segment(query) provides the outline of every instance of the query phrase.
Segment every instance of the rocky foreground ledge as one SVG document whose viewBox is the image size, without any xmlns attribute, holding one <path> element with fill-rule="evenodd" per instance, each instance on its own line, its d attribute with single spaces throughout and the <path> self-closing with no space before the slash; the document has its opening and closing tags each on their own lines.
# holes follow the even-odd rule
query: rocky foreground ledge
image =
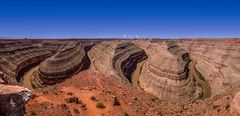
<svg viewBox="0 0 240 116">
<path fill-rule="evenodd" d="M 6 85 L 0 84 L 0 115 L 3 116 L 7 115 L 8 116 L 20 116 L 24 115 L 24 106 L 28 101 L 29 100 L 32 93 L 31 90 L 30 90 L 26 88 L 14 85 Z"/>
</svg>

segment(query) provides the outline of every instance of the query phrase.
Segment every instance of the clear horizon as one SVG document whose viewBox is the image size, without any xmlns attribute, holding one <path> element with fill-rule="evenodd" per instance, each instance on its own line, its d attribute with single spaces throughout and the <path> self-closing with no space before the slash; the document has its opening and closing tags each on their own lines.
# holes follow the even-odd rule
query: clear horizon
<svg viewBox="0 0 240 116">
<path fill-rule="evenodd" d="M 128 0 L 115 1 L 107 0 L 103 1 L 91 0 L 86 1 L 68 0 L 59 1 L 53 0 L 49 1 L 45 0 L 37 1 L 26 0 L 24 1 L 12 0 L 10 1 L 1 1 L 0 8 L 0 37 L 21 38 L 100 38 L 236 38 L 240 37 L 240 2 L 236 0 L 210 0 L 193 1 L 191 0 Z"/>
</svg>

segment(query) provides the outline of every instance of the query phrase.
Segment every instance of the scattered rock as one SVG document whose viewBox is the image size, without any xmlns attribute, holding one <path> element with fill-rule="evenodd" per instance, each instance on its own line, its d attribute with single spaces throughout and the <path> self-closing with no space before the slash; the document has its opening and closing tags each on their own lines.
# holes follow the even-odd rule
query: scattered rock
<svg viewBox="0 0 240 116">
<path fill-rule="evenodd" d="M 65 98 L 65 101 L 68 103 L 72 103 L 81 104 L 82 102 L 76 97 L 72 97 L 68 98 Z"/>
<path fill-rule="evenodd" d="M 87 110 L 86 104 L 81 104 L 80 106 L 82 110 Z"/>
<path fill-rule="evenodd" d="M 66 94 L 72 96 L 74 94 L 71 92 L 69 92 Z"/>
<path fill-rule="evenodd" d="M 136 96 L 135 98 L 133 99 L 137 101 L 138 100 Z"/>
<path fill-rule="evenodd" d="M 79 114 L 80 114 L 79 110 L 76 108 L 73 109 L 74 113 Z"/>
<path fill-rule="evenodd" d="M 94 101 L 96 101 L 96 98 L 93 96 L 91 96 L 90 99 Z"/>
<path fill-rule="evenodd" d="M 121 105 L 118 99 L 115 97 L 114 100 L 113 105 L 116 106 L 120 106 Z"/>
</svg>

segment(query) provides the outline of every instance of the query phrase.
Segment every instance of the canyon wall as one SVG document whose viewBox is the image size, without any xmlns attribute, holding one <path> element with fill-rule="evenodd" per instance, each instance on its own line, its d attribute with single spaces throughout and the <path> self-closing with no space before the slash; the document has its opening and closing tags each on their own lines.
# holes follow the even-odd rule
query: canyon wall
<svg viewBox="0 0 240 116">
<path fill-rule="evenodd" d="M 20 81 L 20 77 L 22 76 L 23 72 L 33 65 L 39 63 L 48 57 L 52 55 L 52 53 L 38 46 L 32 45 L 33 44 L 30 45 L 26 43 L 14 43 L 10 44 L 3 44 L 1 45 L 0 54 L 0 71 L 4 73 L 5 77 L 4 80 L 9 83 L 16 84 Z"/>
<path fill-rule="evenodd" d="M 196 99 L 197 98 L 199 93 L 197 85 L 195 82 L 193 77 L 189 76 L 187 66 L 189 62 L 190 61 L 188 56 L 187 56 L 185 51 L 179 47 L 175 45 L 171 45 L 165 42 L 161 42 L 160 44 L 158 43 L 150 43 L 149 46 L 145 46 L 145 50 L 147 54 L 149 57 L 146 62 L 143 66 L 141 76 L 140 74 L 139 82 L 140 88 L 141 88 L 145 91 L 150 93 L 156 96 L 160 99 L 168 101 L 174 103 L 188 103 Z"/>
<path fill-rule="evenodd" d="M 238 39 L 218 39 L 208 40 L 201 39 L 197 40 L 182 40 L 177 41 L 179 46 L 180 46 L 190 53 L 191 58 L 197 61 L 196 68 L 203 76 L 207 81 L 211 87 L 213 96 L 215 94 L 216 94 L 224 92 L 234 88 L 239 85 L 240 79 L 240 40 Z"/>
<path fill-rule="evenodd" d="M 140 48 L 134 44 L 129 42 L 123 42 L 125 43 L 118 44 L 115 50 L 115 53 L 113 59 L 113 64 L 112 64 L 114 69 L 116 70 L 119 75 L 120 76 L 125 79 L 125 77 L 128 81 L 132 82 L 132 74 L 136 68 L 138 62 L 140 62 L 148 58 L 144 50 Z"/>
<path fill-rule="evenodd" d="M 67 45 L 69 46 L 65 47 L 58 52 L 57 53 L 40 64 L 38 73 L 39 77 L 44 84 L 54 84 L 62 81 L 68 77 L 78 72 L 82 69 L 87 65 L 89 65 L 86 61 L 88 57 L 87 58 L 86 52 L 84 48 L 86 46 L 82 45 L 79 45 L 79 43 L 69 43 L 72 45 Z"/>
<path fill-rule="evenodd" d="M 115 72 L 112 66 L 112 60 L 114 56 L 115 49 L 118 43 L 119 42 L 104 41 L 100 43 L 92 47 L 92 48 L 88 53 L 89 57 L 91 61 L 91 65 L 90 69 L 96 72 L 100 72 L 106 75 L 107 76 L 113 76 L 117 78 L 119 78 L 119 77 Z"/>
</svg>

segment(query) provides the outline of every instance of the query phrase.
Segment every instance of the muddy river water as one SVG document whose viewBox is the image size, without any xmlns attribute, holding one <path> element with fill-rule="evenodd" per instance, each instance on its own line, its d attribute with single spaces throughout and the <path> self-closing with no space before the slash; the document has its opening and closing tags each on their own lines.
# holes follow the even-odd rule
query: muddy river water
<svg viewBox="0 0 240 116">
<path fill-rule="evenodd" d="M 39 67 L 39 66 L 39 65 L 32 68 L 26 72 L 25 73 L 22 78 L 23 79 L 22 82 L 23 86 L 33 91 L 34 93 L 34 89 L 31 83 L 31 77 L 35 71 L 37 71 Z"/>
<path fill-rule="evenodd" d="M 132 84 L 133 86 L 137 88 L 139 87 L 139 77 L 142 71 L 142 68 L 143 64 L 147 61 L 145 60 L 143 61 L 142 61 L 138 63 L 136 68 L 132 75 L 132 80 L 131 78 Z"/>
<path fill-rule="evenodd" d="M 188 67 L 191 72 L 191 73 L 195 79 L 197 83 L 201 85 L 204 92 L 204 94 L 202 98 L 202 99 L 209 98 L 211 95 L 211 88 L 207 81 L 201 80 L 199 77 L 199 76 L 196 71 L 195 68 L 194 68 L 197 63 L 194 61 L 192 61 L 190 62 Z"/>
</svg>

